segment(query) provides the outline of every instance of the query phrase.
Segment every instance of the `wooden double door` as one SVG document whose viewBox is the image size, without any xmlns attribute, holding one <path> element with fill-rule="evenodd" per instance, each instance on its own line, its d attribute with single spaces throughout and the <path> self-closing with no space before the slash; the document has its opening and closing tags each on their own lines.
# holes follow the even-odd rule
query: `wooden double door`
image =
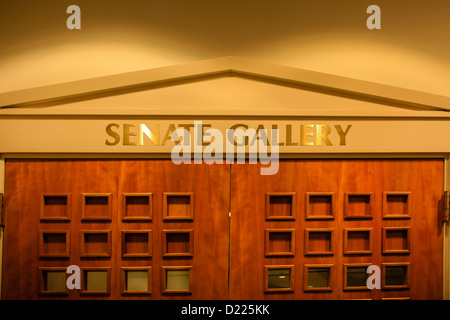
<svg viewBox="0 0 450 320">
<path fill-rule="evenodd" d="M 2 289 L 2 299 L 384 299 L 441 299 L 443 287 L 441 201 L 443 190 L 443 160 L 425 159 L 405 160 L 280 160 L 278 173 L 270 176 L 260 175 L 260 164 L 208 164 L 175 165 L 169 160 L 7 160 L 6 167 L 4 247 Z M 368 266 L 374 266 L 373 282 L 380 287 L 369 289 L 366 284 Z"/>
</svg>

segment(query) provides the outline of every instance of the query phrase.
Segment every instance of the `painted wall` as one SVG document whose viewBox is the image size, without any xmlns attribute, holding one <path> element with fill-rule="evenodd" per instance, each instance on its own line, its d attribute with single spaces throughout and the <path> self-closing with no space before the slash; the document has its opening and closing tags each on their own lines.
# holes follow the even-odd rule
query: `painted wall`
<svg viewBox="0 0 450 320">
<path fill-rule="evenodd" d="M 225 56 L 233 56 L 355 78 L 448 96 L 450 95 L 450 18 L 450 0 L 358 0 L 258 0 L 216 0 L 212 1 L 196 0 L 109 0 L 64 0 L 16 1 L 0 0 L 0 93 L 10 91 L 75 80 L 177 64 Z M 366 26 L 367 6 L 375 4 L 381 7 L 381 30 L 369 30 Z M 75 4 L 81 7 L 81 30 L 67 30 L 67 6 Z"/>
</svg>

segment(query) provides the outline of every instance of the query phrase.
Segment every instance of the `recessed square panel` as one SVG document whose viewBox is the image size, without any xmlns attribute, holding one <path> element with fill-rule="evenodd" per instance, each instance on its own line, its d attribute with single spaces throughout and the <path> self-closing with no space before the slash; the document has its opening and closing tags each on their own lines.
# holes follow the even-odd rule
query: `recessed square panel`
<svg viewBox="0 0 450 320">
<path fill-rule="evenodd" d="M 409 288 L 409 276 L 410 278 L 409 271 L 409 262 L 401 262 L 397 263 L 382 263 L 382 289 L 402 289 Z"/>
<path fill-rule="evenodd" d="M 81 292 L 83 294 L 109 294 L 110 282 L 110 268 L 82 268 L 82 274 L 83 275 Z"/>
<path fill-rule="evenodd" d="M 81 257 L 96 257 L 103 258 L 110 257 L 111 253 L 111 231 L 107 230 L 106 231 L 100 230 L 90 230 L 88 231 L 81 231 Z"/>
<path fill-rule="evenodd" d="M 265 233 L 265 256 L 293 256 L 295 253 L 295 229 L 267 229 Z"/>
<path fill-rule="evenodd" d="M 372 254 L 372 228 L 344 228 L 344 254 L 349 255 L 355 255 L 359 254 L 361 255 Z"/>
<path fill-rule="evenodd" d="M 384 254 L 410 254 L 410 227 L 383 227 L 383 235 L 382 246 Z"/>
<path fill-rule="evenodd" d="M 40 231 L 40 257 L 46 257 L 50 258 L 52 257 L 56 258 L 61 257 L 59 258 L 69 257 L 70 239 L 70 235 L 69 231 Z"/>
<path fill-rule="evenodd" d="M 304 240 L 305 248 L 305 255 L 333 255 L 334 243 L 333 234 L 334 236 L 334 229 L 322 228 L 309 228 L 305 230 L 305 242 Z"/>
<path fill-rule="evenodd" d="M 411 216 L 411 192 L 383 192 L 383 219 L 409 219 Z"/>
<path fill-rule="evenodd" d="M 152 220 L 152 211 L 153 203 L 152 199 L 153 197 L 152 193 L 127 193 L 122 195 L 122 218 L 124 221 L 147 220 Z"/>
<path fill-rule="evenodd" d="M 366 283 L 368 276 L 367 269 L 371 264 L 344 264 L 344 290 L 369 290 Z"/>
<path fill-rule="evenodd" d="M 333 276 L 332 272 L 333 268 L 333 265 L 305 265 L 304 282 L 304 291 L 329 291 L 333 290 Z"/>
<path fill-rule="evenodd" d="M 146 271 L 133 271 L 130 270 L 126 271 L 126 290 L 129 291 L 148 291 L 148 272 Z"/>
<path fill-rule="evenodd" d="M 122 294 L 151 294 L 151 267 L 123 267 L 122 270 L 123 283 L 123 287 Z"/>
<path fill-rule="evenodd" d="M 266 220 L 295 220 L 296 202 L 296 192 L 278 192 L 276 193 L 266 193 L 266 210 Z"/>
<path fill-rule="evenodd" d="M 71 198 L 70 194 L 41 194 L 40 219 L 42 221 L 70 221 Z"/>
<path fill-rule="evenodd" d="M 163 230 L 163 257 L 192 257 L 194 248 L 193 241 L 193 229 L 175 229 L 173 230 Z"/>
<path fill-rule="evenodd" d="M 66 268 L 40 268 L 40 283 L 41 281 L 40 290 L 40 294 L 68 295 L 66 284 Z"/>
<path fill-rule="evenodd" d="M 194 216 L 194 194 L 188 192 L 184 193 L 179 192 L 175 193 L 164 193 L 163 202 L 163 220 L 193 220 Z"/>
<path fill-rule="evenodd" d="M 166 290 L 169 291 L 189 291 L 190 288 L 189 283 L 189 270 L 166 270 Z"/>
<path fill-rule="evenodd" d="M 106 292 L 108 287 L 107 284 L 107 272 L 105 271 L 87 271 L 86 274 L 86 291 L 105 292 Z"/>
<path fill-rule="evenodd" d="M 334 219 L 335 213 L 335 192 L 306 192 L 306 219 L 310 220 L 315 219 L 327 220 Z"/>
<path fill-rule="evenodd" d="M 82 196 L 83 201 L 82 206 L 82 220 L 90 220 L 107 221 L 111 221 L 112 211 L 112 194 L 108 193 L 83 193 Z"/>
<path fill-rule="evenodd" d="M 163 267 L 163 275 L 162 279 L 163 283 L 163 293 L 191 293 L 192 289 L 192 267 L 176 266 L 178 267 Z"/>
<path fill-rule="evenodd" d="M 152 253 L 152 234 L 151 230 L 133 230 L 131 231 L 122 231 L 122 257 L 151 257 Z"/>
<path fill-rule="evenodd" d="M 270 266 L 265 266 L 265 292 L 277 292 L 294 291 L 294 281 L 293 283 L 294 276 L 293 271 L 294 273 L 294 265 L 272 265 Z"/>
<path fill-rule="evenodd" d="M 344 217 L 347 219 L 372 219 L 373 201 L 373 193 L 346 193 L 344 200 Z"/>
</svg>

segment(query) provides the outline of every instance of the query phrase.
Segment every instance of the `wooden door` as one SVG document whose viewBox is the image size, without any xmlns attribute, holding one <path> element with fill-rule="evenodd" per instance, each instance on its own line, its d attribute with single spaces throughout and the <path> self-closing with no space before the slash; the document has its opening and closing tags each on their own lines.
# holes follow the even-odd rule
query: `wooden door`
<svg viewBox="0 0 450 320">
<path fill-rule="evenodd" d="M 229 213 L 230 165 L 175 165 L 169 160 L 117 160 L 8 160 L 6 164 L 6 223 L 4 239 L 2 299 L 227 299 Z M 70 290 L 65 286 L 66 270 L 71 264 L 80 267 L 81 289 Z"/>
<path fill-rule="evenodd" d="M 281 161 L 278 173 L 272 176 L 261 176 L 259 165 L 239 164 L 232 165 L 230 269 L 230 299 L 442 299 L 442 262 L 443 254 L 441 218 L 439 214 L 440 201 L 443 191 L 443 160 L 310 160 L 292 161 Z M 369 290 L 366 285 L 366 270 L 371 264 L 379 267 L 381 289 Z"/>
<path fill-rule="evenodd" d="M 279 172 L 273 176 L 260 176 L 260 165 L 251 164 L 215 165 L 175 165 L 168 160 L 8 160 L 6 164 L 6 222 L 4 240 L 2 299 L 358 299 L 406 298 L 415 299 L 442 299 L 442 228 L 439 210 L 443 187 L 443 160 L 289 160 L 280 162 Z M 81 289 L 68 290 L 65 284 L 66 270 L 72 264 L 81 269 Z M 380 289 L 369 290 L 365 285 L 366 271 L 369 264 L 380 267 Z"/>
</svg>

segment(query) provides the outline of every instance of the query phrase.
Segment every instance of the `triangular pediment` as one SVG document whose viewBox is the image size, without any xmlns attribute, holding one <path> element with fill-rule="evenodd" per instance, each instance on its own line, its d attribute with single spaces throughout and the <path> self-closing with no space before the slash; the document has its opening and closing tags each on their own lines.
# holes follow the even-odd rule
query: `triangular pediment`
<svg viewBox="0 0 450 320">
<path fill-rule="evenodd" d="M 229 57 L 110 76 L 0 94 L 0 114 L 34 114 L 119 115 L 246 116 L 440 116 L 447 116 L 450 109 L 450 97 L 441 96 L 357 80 L 298 69 Z"/>
</svg>

